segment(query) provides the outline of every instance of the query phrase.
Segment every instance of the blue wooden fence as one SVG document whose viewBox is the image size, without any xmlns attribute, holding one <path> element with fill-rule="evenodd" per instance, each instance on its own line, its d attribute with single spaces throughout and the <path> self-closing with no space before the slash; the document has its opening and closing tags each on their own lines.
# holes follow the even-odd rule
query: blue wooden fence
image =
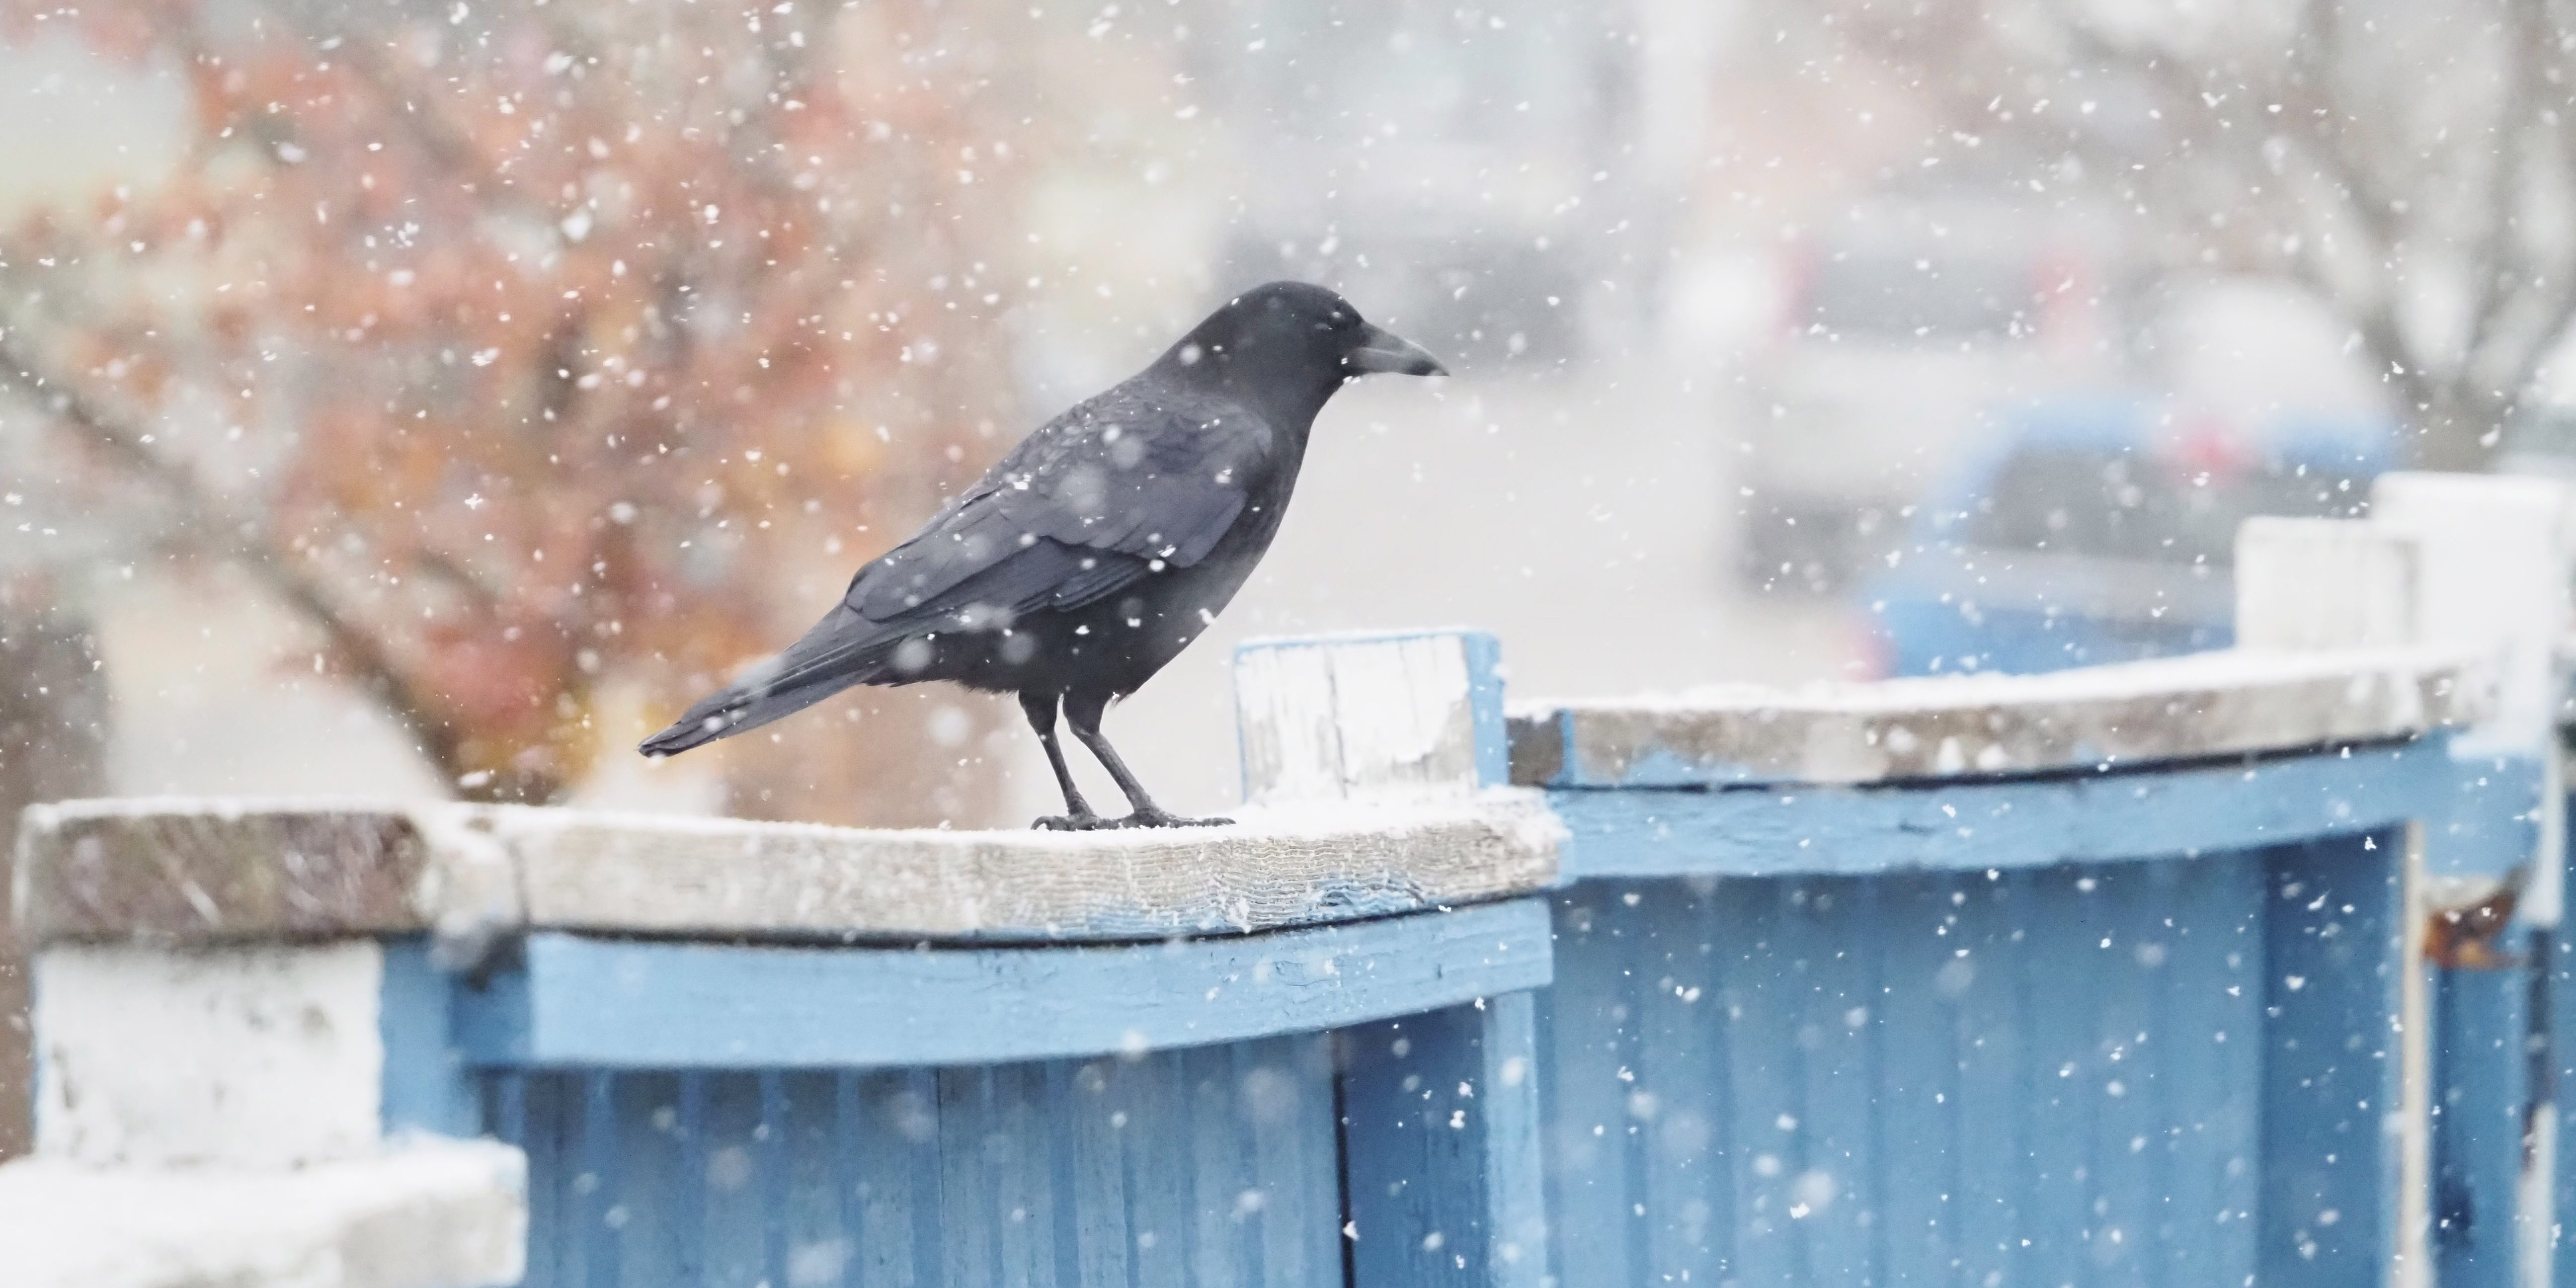
<svg viewBox="0 0 2576 1288">
<path fill-rule="evenodd" d="M 1575 833 L 1566 868 L 1578 878 L 1556 898 L 1557 981 L 1541 996 L 1551 1213 L 1560 1283 L 2022 1284 L 2378 1283 L 2396 1249 L 2398 1067 L 2390 1021 L 2399 1008 L 2403 822 L 2439 805 L 2450 778 L 2440 739 L 2211 768 L 2158 766 L 2053 779 L 1832 789 L 1726 785 L 1648 790 L 1593 785 L 1564 774 L 1547 786 Z"/>
<path fill-rule="evenodd" d="M 361 934 L 389 935 L 382 975 L 383 1118 L 388 1126 L 501 1137 L 527 1152 L 530 1286 L 556 1288 L 864 1286 L 1645 1288 L 1662 1285 L 2396 1285 L 2423 1218 L 2441 1285 L 2517 1283 L 2536 1100 L 2576 1076 L 2566 1045 L 2534 1047 L 2570 1010 L 2566 945 L 2427 968 L 2409 954 L 2416 873 L 2472 869 L 2529 837 L 2528 766 L 2461 761 L 2435 714 L 2328 738 L 2291 722 L 2268 747 L 2195 727 L 2211 691 L 2125 693 L 2118 723 L 2175 721 L 2170 757 L 2092 750 L 2055 707 L 2031 727 L 2081 753 L 2014 761 L 1999 741 L 1936 773 L 1887 756 L 1838 779 L 1765 767 L 1760 740 L 1781 729 L 1787 764 L 1840 733 L 1753 711 L 1739 746 L 1658 734 L 1658 707 L 1623 714 L 1621 755 L 1599 755 L 1597 713 L 1570 706 L 1505 719 L 1492 641 L 1449 636 L 1256 650 L 1245 665 L 1330 692 L 1334 721 L 1273 720 L 1256 763 L 1356 798 L 1451 765 L 1447 811 L 1549 810 L 1555 867 L 1482 886 L 1408 867 L 1312 869 L 1313 833 L 1271 833 L 1314 892 L 1244 933 L 1062 936 L 1046 927 L 848 943 L 811 921 L 724 932 L 547 906 L 545 860 L 617 885 L 597 908 L 737 900 L 725 877 L 758 837 L 812 861 L 820 832 L 478 818 L 384 851 L 436 871 L 442 846 L 515 853 L 518 910 L 497 954 L 459 966 L 351 877 Z M 148 882 L 192 869 L 142 851 L 223 830 L 139 828 L 136 854 L 69 834 L 21 868 L 40 912 L 97 937 L 149 902 L 184 928 L 199 896 L 56 903 L 43 864 L 130 864 Z M 1010 863 L 1053 862 L 1149 838 L 1011 842 Z M 1387 702 L 1370 677 L 1445 685 L 1463 707 Z M 1921 726 L 1985 731 L 2017 715 L 1943 708 L 1906 716 Z M 702 894 L 655 904 L 650 874 L 687 870 Z M 1092 910 L 1119 926 L 1149 918 L 1118 887 Z M 2341 695 L 2372 676 L 2325 669 L 2299 692 Z M 319 933 L 314 911 L 286 898 L 280 938 Z M 258 836 L 329 835 L 253 818 Z M 1504 842 L 1473 832 L 1463 864 Z M 269 886 L 206 886 L 254 902 Z M 2576 1210 L 2565 1169 L 2550 1203 Z"/>
<path fill-rule="evenodd" d="M 540 932 L 508 969 L 452 995 L 451 1031 L 481 1099 L 481 1127 L 529 1152 L 532 1288 L 686 1285 L 1123 1285 L 1532 1284 L 1546 1254 L 1538 1197 L 1531 989 L 1550 978 L 1547 917 L 1537 901 L 1515 900 L 1462 910 L 1272 935 L 1134 945 L 943 950 L 674 944 Z"/>
<path fill-rule="evenodd" d="M 1650 787 L 1587 772 L 1543 718 L 1516 731 L 1518 754 L 1568 829 L 1560 888 L 1547 897 L 1307 931 L 1126 946 L 991 948 L 760 947 L 533 934 L 507 970 L 454 994 L 453 1031 L 481 1098 L 482 1126 L 530 1151 L 533 1285 L 1316 1284 L 2359 1284 L 2385 1282 L 2398 1250 L 2402 887 L 2408 821 L 2439 816 L 2459 786 L 2442 736 L 2222 761 L 1845 786 L 1742 782 L 1734 767 L 1695 782 L 1687 756 L 1660 757 Z M 2454 1134 L 2441 1175 L 2458 1195 L 2486 1194 L 2491 1153 Z M 1500 707 L 1491 646 L 1474 649 L 1476 703 Z M 2502 1024 L 2453 1000 L 2445 1020 L 2482 1031 Z"/>
</svg>

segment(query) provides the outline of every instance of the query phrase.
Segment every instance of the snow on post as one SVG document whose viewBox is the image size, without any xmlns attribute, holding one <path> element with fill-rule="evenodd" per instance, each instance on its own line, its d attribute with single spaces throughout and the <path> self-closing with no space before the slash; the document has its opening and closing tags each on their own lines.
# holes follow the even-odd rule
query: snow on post
<svg viewBox="0 0 2576 1288">
<path fill-rule="evenodd" d="M 1236 653 L 1235 670 L 1246 799 L 1255 804 L 1291 801 L 1441 798 L 1460 796 L 1503 784 L 1506 774 L 1499 657 L 1494 637 L 1472 630 L 1310 637 L 1248 642 Z"/>
</svg>

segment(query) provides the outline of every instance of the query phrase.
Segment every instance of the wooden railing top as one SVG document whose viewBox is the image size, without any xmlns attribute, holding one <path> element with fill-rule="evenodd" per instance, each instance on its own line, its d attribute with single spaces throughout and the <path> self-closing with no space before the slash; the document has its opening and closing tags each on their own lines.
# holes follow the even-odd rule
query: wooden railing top
<svg viewBox="0 0 2576 1288">
<path fill-rule="evenodd" d="M 2034 675 L 1975 675 L 1789 687 L 1728 684 L 1667 696 L 1516 704 L 1510 718 L 1513 782 L 1558 787 L 1670 787 L 1774 783 L 1846 784 L 2084 771 L 2392 740 L 2474 722 L 2492 702 L 2486 664 L 2458 651 L 2409 648 L 2310 653 L 2232 650 Z"/>
<path fill-rule="evenodd" d="M 75 801 L 29 809 L 20 833 L 15 880 L 20 931 L 34 942 L 141 938 L 182 942 L 436 933 L 463 937 L 544 928 L 692 938 L 851 943 L 1129 941 L 1306 926 L 1493 899 L 1544 888 L 1556 877 L 1561 828 L 1529 797 L 1499 790 L 1445 801 L 1267 809 L 1225 828 L 1138 832 L 867 830 L 801 824 L 611 814 L 547 808 L 177 799 Z"/>
</svg>

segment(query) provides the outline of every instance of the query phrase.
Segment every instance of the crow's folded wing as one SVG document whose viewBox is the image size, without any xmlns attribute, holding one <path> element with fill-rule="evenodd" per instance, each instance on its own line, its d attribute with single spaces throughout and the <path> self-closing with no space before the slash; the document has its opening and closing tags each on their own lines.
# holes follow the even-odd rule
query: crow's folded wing
<svg viewBox="0 0 2576 1288">
<path fill-rule="evenodd" d="M 1170 406 L 1122 387 L 1074 409 L 1042 428 L 913 538 L 859 571 L 844 603 L 871 623 L 928 625 L 935 618 L 977 606 L 1012 613 L 1079 607 L 1108 596 L 1164 567 L 1188 567 L 1207 557 L 1245 509 L 1254 471 L 1263 468 L 1269 434 L 1234 407 Z"/>
</svg>

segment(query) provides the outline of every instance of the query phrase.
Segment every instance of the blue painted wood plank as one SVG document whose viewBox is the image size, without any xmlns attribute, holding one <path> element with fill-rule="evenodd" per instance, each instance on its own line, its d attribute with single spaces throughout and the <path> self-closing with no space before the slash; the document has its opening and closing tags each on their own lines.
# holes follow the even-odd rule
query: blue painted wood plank
<svg viewBox="0 0 2576 1288">
<path fill-rule="evenodd" d="M 617 1080 L 612 1074 L 595 1073 L 582 1076 L 576 1085 L 579 1141 L 573 1203 L 568 1215 L 573 1223 L 566 1232 L 581 1263 L 577 1276 L 566 1276 L 591 1288 L 618 1288 L 623 1275 L 623 1216 L 612 1217 L 626 1174 L 622 1168 L 616 1100 Z"/>
<path fill-rule="evenodd" d="M 1633 1176 L 1644 1207 L 1640 1261 L 1649 1282 L 1722 1283 L 1728 1261 L 1733 1203 L 1718 1125 L 1724 1116 L 1725 1086 L 1716 1018 L 1723 1002 L 1714 953 L 1719 934 L 1711 916 L 1713 889 L 1705 896 L 1682 881 L 1634 882 L 1638 903 L 1623 920 L 1633 938 L 1628 995 L 1636 1039 L 1633 1055 L 1637 1106 L 1628 1137 Z"/>
<path fill-rule="evenodd" d="M 783 1079 L 790 1121 L 786 1283 L 850 1284 L 856 1277 L 851 1265 L 856 1249 L 854 1234 L 844 1223 L 846 1212 L 837 1146 L 842 1129 L 838 1111 L 837 1076 L 829 1071 L 793 1071 Z"/>
<path fill-rule="evenodd" d="M 2399 1014 L 2401 955 L 2397 868 L 2403 836 L 2394 832 L 2283 848 L 2272 853 L 2265 911 L 2265 1000 L 2268 1014 L 2261 1124 L 2258 1274 L 2265 1285 L 2362 1285 L 2386 1282 L 2396 1248 L 2397 1157 L 2384 1123 L 2399 1101 L 2399 1061 L 2392 1039 L 2393 1017 Z"/>
<path fill-rule="evenodd" d="M 475 1079 L 452 1042 L 452 979 L 431 962 L 426 937 L 410 936 L 384 940 L 379 1016 L 383 1061 L 381 1112 L 386 1132 L 418 1131 L 453 1136 L 478 1135 L 482 1111 Z"/>
<path fill-rule="evenodd" d="M 2517 1283 L 2519 1187 L 2525 1148 L 2524 1116 L 2530 1101 L 2526 1039 L 2530 1031 L 2530 978 L 2519 966 L 2490 970 L 2447 970 L 2435 972 L 2433 1170 L 2434 1251 L 2437 1280 L 2444 1288 L 2510 1288 Z"/>
<path fill-rule="evenodd" d="M 528 1152 L 530 1173 L 529 1196 L 531 1228 L 560 1232 L 568 1229 L 578 1171 L 573 1141 L 567 1137 L 563 1079 L 534 1077 L 523 1084 L 526 1131 L 521 1147 Z M 557 1237 L 540 1241 L 531 1239 L 527 1288 L 573 1288 L 579 1282 L 571 1276 L 572 1238 Z"/>
<path fill-rule="evenodd" d="M 1665 888 L 1662 882 L 1620 882 L 1615 900 L 1606 900 L 1598 915 L 1611 929 L 1611 940 L 1620 950 L 1614 1008 L 1619 1104 L 1608 1140 L 1613 1146 L 1628 1205 L 1615 1215 L 1615 1228 L 1628 1262 L 1651 1280 L 1663 1274 L 1653 1258 L 1654 1227 L 1670 1215 L 1670 1196 L 1656 1191 L 1648 1154 L 1656 1096 L 1648 1080 L 1649 977 L 1643 974 L 1653 951 L 1653 927 L 1642 906 Z"/>
<path fill-rule="evenodd" d="M 1789 790 L 1751 787 L 1704 790 L 1552 789 L 1547 798 L 1571 833 L 1561 864 L 1564 881 L 1600 876 L 1865 873 L 1912 868 L 1984 870 L 2248 849 L 2388 827 L 2447 806 L 2456 786 L 2444 739 L 2254 762 L 2051 777 Z"/>
<path fill-rule="evenodd" d="M 2241 1283 L 2253 1270 L 2254 1111 L 2260 1079 L 2260 955 L 2256 932 L 2263 893 L 2263 865 L 2249 856 L 2231 855 L 2156 865 L 2170 885 L 2170 933 L 2148 941 L 2163 951 L 2153 1033 L 2169 1106 L 2167 1121 L 2157 1124 L 2161 1209 L 2154 1229 L 2157 1284 Z"/>
<path fill-rule="evenodd" d="M 934 1075 L 927 1070 L 840 1072 L 841 1121 L 839 1146 L 845 1183 L 853 1184 L 857 1249 L 855 1282 L 863 1288 L 905 1288 L 942 1283 L 935 1235 L 940 1226 L 935 1164 L 938 1125 Z"/>
<path fill-rule="evenodd" d="M 2465 874 L 2498 877 L 2532 860 L 2539 841 L 2540 802 L 2544 790 L 2557 790 L 2552 763 L 2535 756 L 2472 756 L 2452 760 L 2452 788 L 2440 806 L 2425 817 L 2424 869 L 2437 875 Z"/>
<path fill-rule="evenodd" d="M 1190 1176 L 1176 1161 L 1188 1155 L 1189 1131 L 1188 1104 L 1181 1087 L 1182 1069 L 1179 1051 L 1158 1051 L 1133 1062 L 1134 1077 L 1123 1080 L 1121 1110 L 1126 1116 L 1126 1156 L 1135 1261 L 1135 1281 L 1139 1288 L 1185 1288 L 1190 1278 L 1190 1211 L 1195 1195 Z"/>
<path fill-rule="evenodd" d="M 1859 1287 L 1880 1282 L 1874 1191 L 1878 1182 L 1871 1147 L 1877 1072 L 1869 1040 L 1876 970 L 1861 957 L 1881 933 L 1867 893 L 1875 883 L 1823 878 L 1802 880 L 1796 888 L 1805 896 L 1784 909 L 1779 947 L 1799 969 L 1791 1001 L 1799 1057 L 1798 1114 L 1805 1168 L 1792 1185 L 1791 1226 L 1800 1233 L 1814 1283 Z"/>
<path fill-rule="evenodd" d="M 1509 743 L 1499 640 L 1489 632 L 1470 631 L 1462 633 L 1470 685 L 1470 705 L 1477 756 L 1478 781 L 1484 787 L 1500 787 L 1510 784 Z"/>
<path fill-rule="evenodd" d="M 1542 1145 L 1543 1120 L 1537 1095 L 1535 997 L 1523 990 L 1491 998 L 1481 1007 L 1480 1056 L 1468 1083 L 1479 1101 L 1470 1114 L 1482 1116 L 1480 1167 L 1486 1188 L 1484 1214 L 1490 1236 L 1486 1248 L 1494 1261 L 1483 1281 L 1499 1288 L 1538 1288 L 1546 1282 L 1548 1222 L 1544 1196 Z"/>
<path fill-rule="evenodd" d="M 619 1152 L 622 1166 L 612 1210 L 622 1215 L 621 1252 L 629 1288 L 685 1282 L 680 1268 L 689 1263 L 697 1232 L 681 1216 L 697 1209 L 682 1204 L 681 1186 L 700 1183 L 701 1174 L 690 1170 L 679 1119 L 680 1077 L 670 1074 L 634 1073 L 618 1076 Z"/>
<path fill-rule="evenodd" d="M 2557 1288 L 2576 1288 L 2576 1249 L 2569 1246 L 2570 1232 L 2576 1232 L 2576 1139 L 2576 1056 L 2576 919 L 2563 917 L 2544 940 L 2549 955 L 2539 1008 L 2547 1017 L 2545 1077 L 2549 1112 L 2556 1114 L 2557 1157 L 2553 1172 L 2552 1211 L 2556 1225 L 2551 1283 Z M 2567 850 L 2551 859 L 2576 868 L 2576 829 L 2568 829 Z"/>
<path fill-rule="evenodd" d="M 2048 914 L 2039 904 L 2031 874 L 2011 871 L 1972 887 L 1959 935 L 1971 952 L 1945 965 L 1934 986 L 1956 990 L 1960 1014 L 1958 1135 L 1962 1143 L 1954 1182 L 1963 1283 L 2025 1283 L 2022 1241 L 2031 1227 L 2025 1207 L 2031 1172 L 2027 1151 L 2034 1126 L 2029 1117 L 2025 1065 L 2032 1061 L 2021 980 L 2042 964 L 2026 951 L 2027 928 Z"/>
<path fill-rule="evenodd" d="M 1338 1125 L 1334 1116 L 1330 1038 L 1325 1035 L 1297 1035 L 1230 1047 L 1240 1104 L 1238 1110 L 1251 1130 L 1253 1174 L 1258 1178 L 1259 1205 L 1244 1218 L 1255 1233 L 1253 1249 L 1263 1285 L 1321 1287 L 1341 1283 Z"/>
<path fill-rule="evenodd" d="M 1079 1283 L 1124 1285 L 1130 1281 L 1131 1210 L 1123 1148 L 1129 1126 L 1123 1103 L 1111 1096 L 1113 1082 L 1129 1076 L 1130 1063 L 1100 1058 L 1076 1066 L 1061 1108 L 1067 1169 L 1081 1216 L 1074 1229 L 1073 1259 Z"/>
<path fill-rule="evenodd" d="M 988 1140 L 997 1134 L 991 1109 L 990 1068 L 943 1069 L 938 1078 L 942 1148 L 939 1155 L 944 1279 L 951 1284 L 1001 1284 L 1003 1271 L 999 1255 L 1000 1232 L 995 1227 L 994 1197 L 987 1182 L 983 1154 Z"/>
<path fill-rule="evenodd" d="M 1532 1001 L 1525 993 L 1350 1030 L 1342 1076 L 1346 1189 L 1356 1233 L 1351 1262 L 1353 1288 L 1539 1288 L 1548 1266 L 1532 1064 L 1536 1053 Z"/>
<path fill-rule="evenodd" d="M 792 1148 L 795 1126 L 783 1072 L 767 1069 L 756 1075 L 757 1115 L 748 1145 L 753 1165 L 753 1179 L 761 1205 L 758 1259 L 764 1282 L 772 1284 L 786 1282 L 790 1237 L 790 1197 L 794 1184 Z"/>
<path fill-rule="evenodd" d="M 2095 946 L 2101 962 L 2099 999 L 2094 1014 L 2095 1052 L 2101 1063 L 2093 1088 L 2095 1112 L 2089 1169 L 2095 1194 L 2094 1225 L 2088 1247 L 2098 1288 L 2148 1288 L 2162 1280 L 2153 1249 L 2162 1200 L 2171 1196 L 2171 1179 L 2164 1166 L 2166 1127 L 2179 1116 L 2164 1045 L 2168 1036 L 2157 1007 L 2172 920 L 2177 861 L 2108 865 L 2095 869 L 2102 936 Z"/>
<path fill-rule="evenodd" d="M 1015 1288 L 1054 1288 L 1066 1279 L 1070 1267 L 1063 1262 L 1057 1242 L 1055 1204 L 1071 1199 L 1054 1188 L 1051 1161 L 1056 1138 L 1044 1064 L 1022 1064 L 996 1069 L 995 1085 L 1005 1094 L 1000 1108 L 1007 1148 L 987 1154 L 1002 1172 L 1002 1184 L 996 1188 L 1009 1207 L 999 1215 L 1008 1267 L 1003 1282 Z"/>
<path fill-rule="evenodd" d="M 796 948 L 610 940 L 546 931 L 528 936 L 521 966 L 459 996 L 458 1040 L 468 1059 L 482 1065 L 606 1068 L 710 1068 L 887 1067 L 1081 1056 L 1330 1029 L 1539 986 L 1550 978 L 1546 907 L 1534 899 L 1261 936 L 1110 947 L 914 951 L 859 948 Z"/>
<path fill-rule="evenodd" d="M 1628 1169 L 1628 1081 L 1622 1079 L 1636 1039 L 1627 997 L 1628 946 L 1612 913 L 1623 893 L 1608 882 L 1590 882 L 1559 895 L 1554 903 L 1557 968 L 1555 985 L 1538 993 L 1541 1095 L 1548 1118 L 1545 1158 L 1555 1276 L 1569 1288 L 1641 1283 L 1642 1264 L 1632 1264 L 1629 1233 L 1634 1205 L 1645 1201 L 1642 1194 L 1632 1195 Z"/>
<path fill-rule="evenodd" d="M 1230 1052 L 1221 1048 L 1194 1048 L 1178 1052 L 1184 1079 L 1183 1092 L 1194 1124 L 1188 1161 L 1194 1189 L 1193 1234 L 1193 1282 L 1201 1288 L 1244 1288 L 1252 1279 L 1246 1256 L 1252 1251 L 1244 1234 L 1242 1196 L 1256 1186 L 1249 1168 L 1251 1142 L 1244 1136 L 1231 1086 Z"/>
<path fill-rule="evenodd" d="M 1982 875 L 1917 873 L 1884 877 L 1879 899 L 1882 989 L 1876 1002 L 1880 1100 L 1876 1106 L 1880 1232 L 1885 1258 L 1885 1283 L 1900 1288 L 1951 1285 L 1959 1279 L 1957 1246 L 1958 1072 L 1959 994 L 1965 986 L 1964 937 L 1960 932 L 1969 884 L 1984 885 Z"/>
<path fill-rule="evenodd" d="M 1016 1245 L 1015 1228 L 1027 1221 L 1026 1207 L 1013 1203 L 1012 1181 L 1019 1169 L 1008 1104 L 1011 1089 L 995 1086 L 1001 1070 L 990 1065 L 943 1070 L 938 1077 L 941 1127 L 942 1209 L 947 1223 L 941 1234 L 946 1260 L 946 1280 L 953 1284 L 1024 1285 L 1027 1277 L 1026 1256 Z"/>
<path fill-rule="evenodd" d="M 1735 1102 L 1727 1136 L 1736 1149 L 1733 1185 L 1738 1196 L 1736 1266 L 1745 1281 L 1761 1283 L 1805 1283 L 1811 1279 L 1803 1242 L 1791 1216 L 1797 1183 L 1807 1166 L 1800 1129 L 1803 1106 L 1797 1037 L 1799 1019 L 1794 994 L 1801 967 L 1781 934 L 1786 912 L 1802 888 L 1792 881 L 1746 883 L 1747 897 L 1725 997 L 1730 1018 L 1726 1076 Z"/>
<path fill-rule="evenodd" d="M 707 1198 L 710 1181 L 713 1125 L 709 1109 L 711 1075 L 685 1071 L 678 1076 L 676 1133 L 679 1146 L 679 1169 L 673 1179 L 671 1199 L 681 1253 L 674 1267 L 681 1282 L 695 1285 L 709 1280 L 710 1205 Z M 532 1216 L 531 1231 L 540 1228 Z"/>
<path fill-rule="evenodd" d="M 2091 1173 L 2093 1125 L 2104 1073 L 2096 1047 L 2094 1013 L 2100 1001 L 2102 904 L 2099 876 L 2090 868 L 2072 866 L 2021 874 L 2040 913 L 2027 925 L 2019 987 L 2027 1035 L 2022 1077 L 2026 1098 L 2027 1133 L 2025 1147 L 2023 1261 L 2036 1284 L 2089 1283 L 2096 1189 Z"/>
<path fill-rule="evenodd" d="M 705 1079 L 705 1161 L 703 1171 L 691 1179 L 704 1197 L 705 1281 L 723 1288 L 753 1288 L 767 1278 L 770 1219 L 767 1188 L 761 1175 L 762 1077 L 757 1073 L 723 1073 Z"/>
</svg>

